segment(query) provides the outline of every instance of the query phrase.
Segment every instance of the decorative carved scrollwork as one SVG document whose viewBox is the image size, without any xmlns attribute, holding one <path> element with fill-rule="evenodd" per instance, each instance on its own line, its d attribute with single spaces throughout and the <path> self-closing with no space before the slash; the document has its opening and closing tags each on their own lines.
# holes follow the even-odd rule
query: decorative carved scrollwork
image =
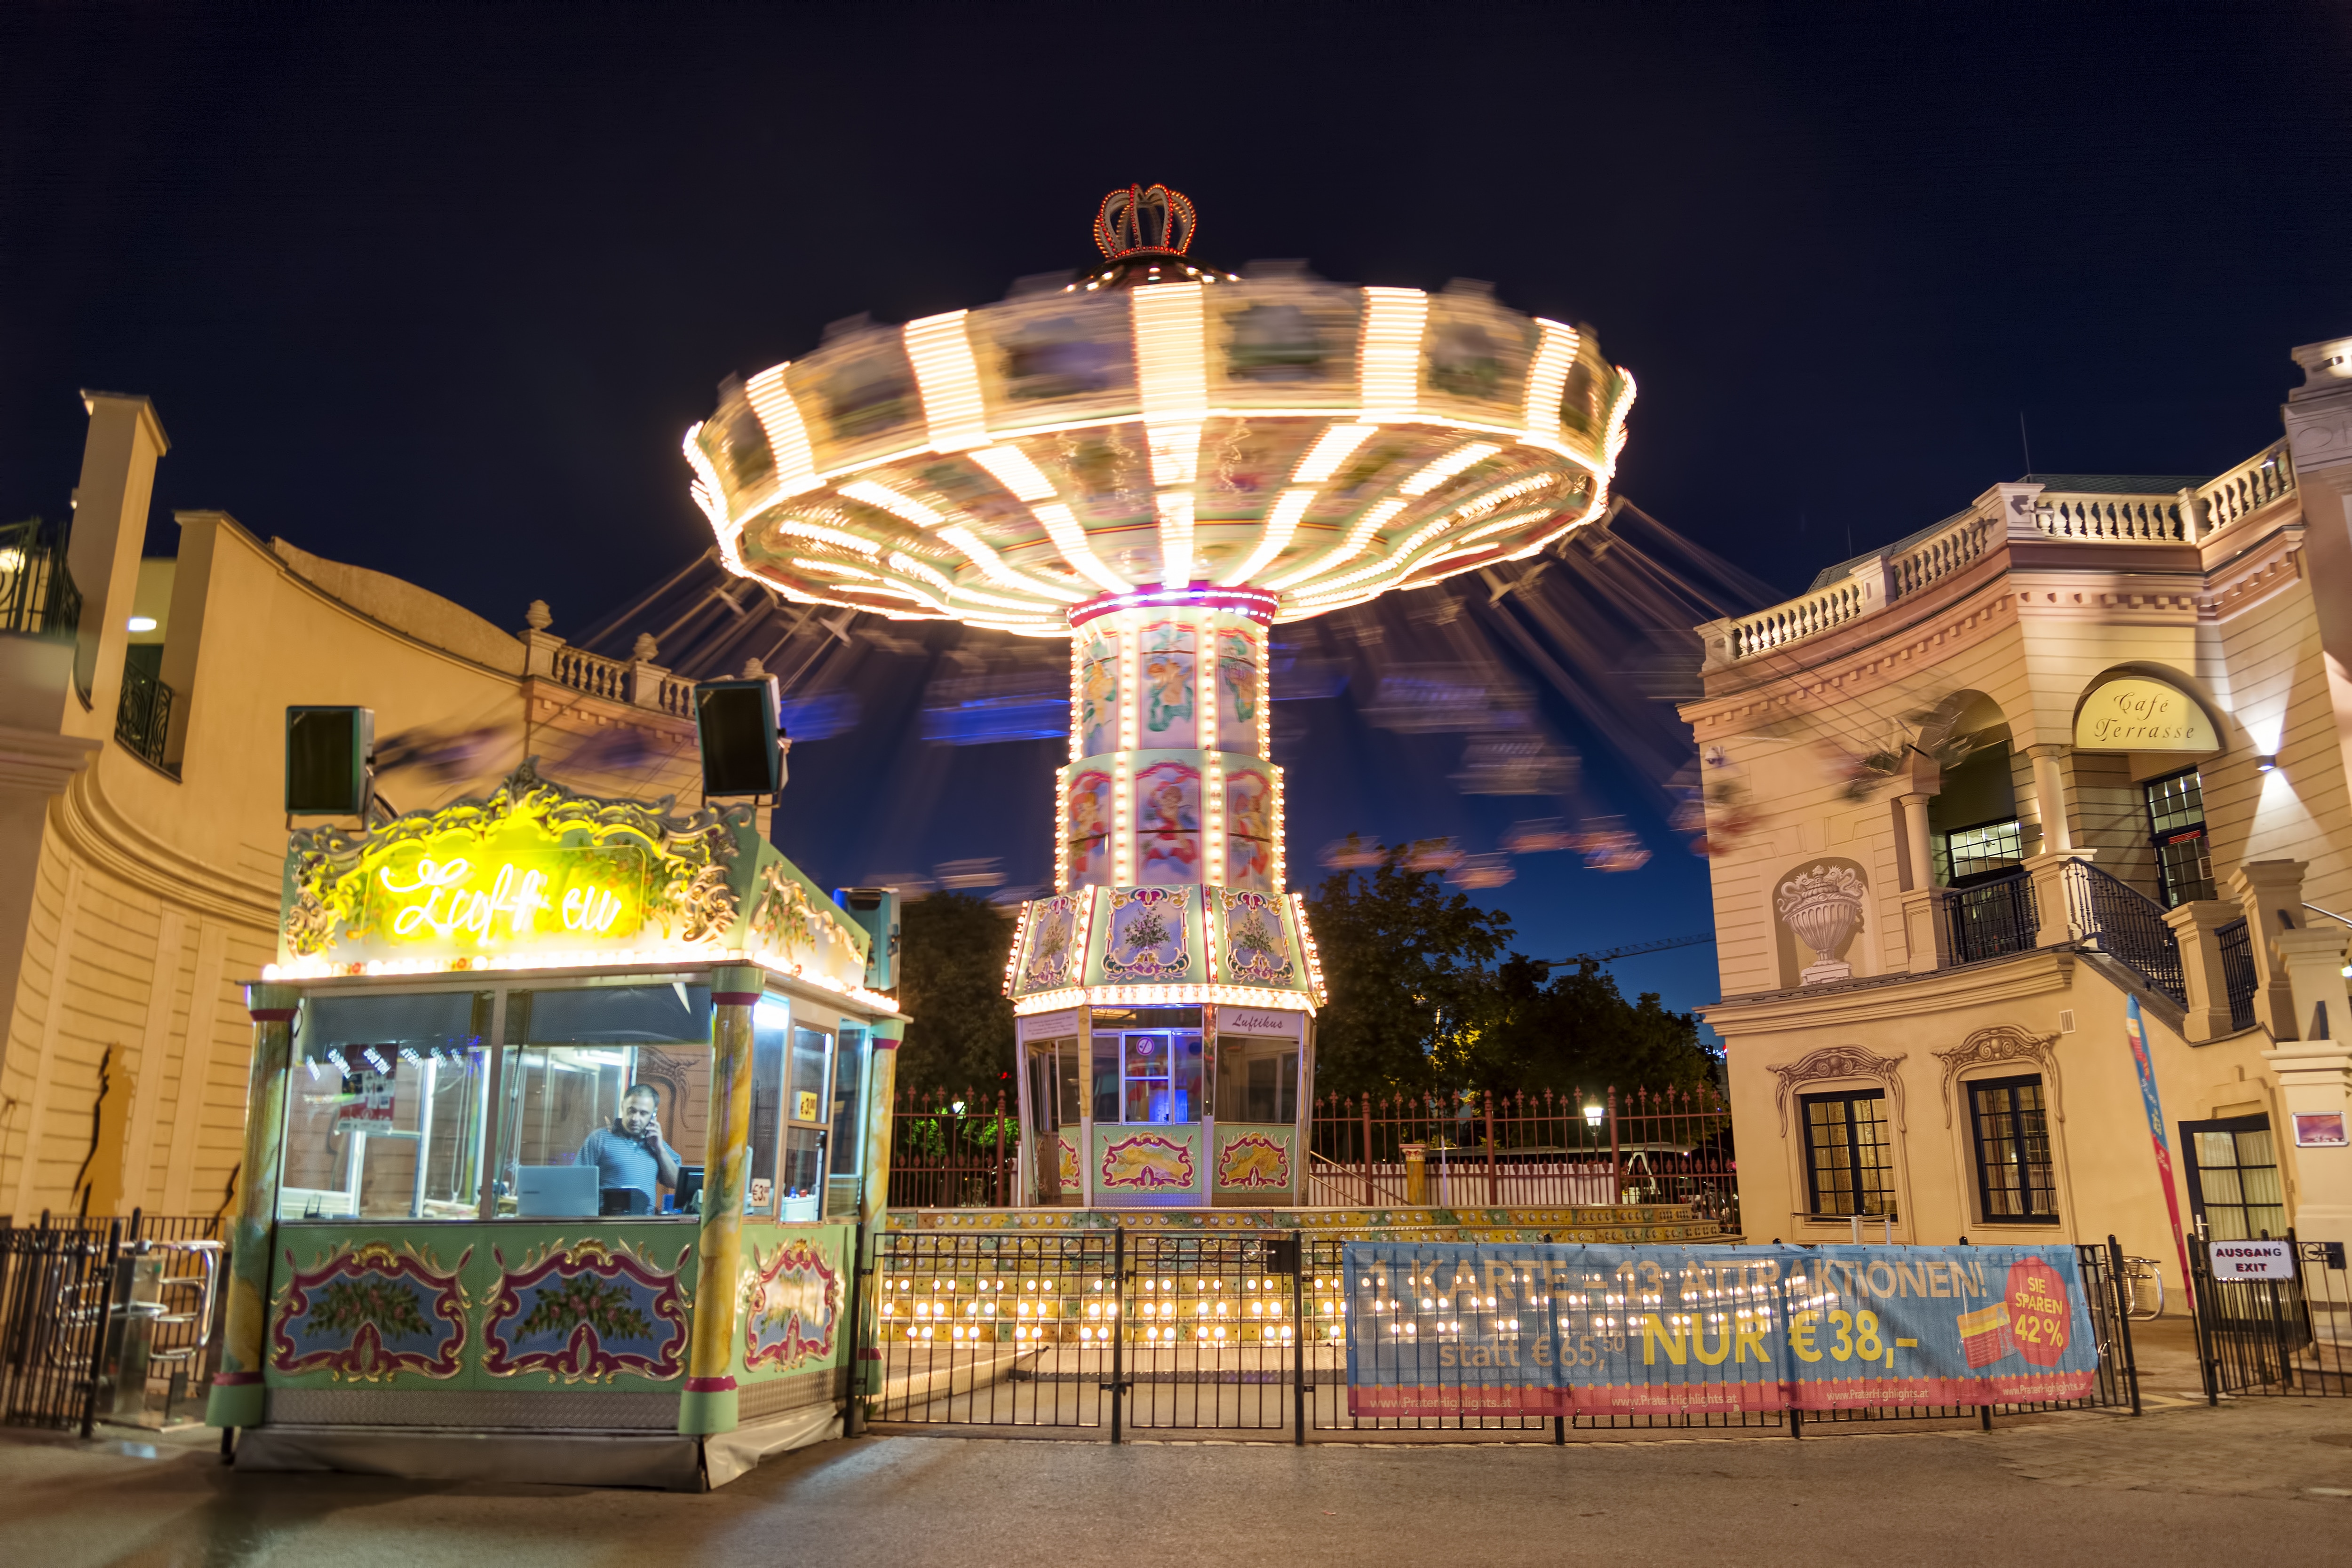
<svg viewBox="0 0 2352 1568">
<path fill-rule="evenodd" d="M 1897 1131 L 1906 1130 L 1903 1087 L 1898 1070 L 1908 1053 L 1880 1056 L 1860 1046 L 1839 1046 L 1819 1048 L 1792 1063 L 1767 1065 L 1779 1082 L 1778 1100 L 1782 1138 L 1789 1134 L 1788 1109 L 1797 1086 L 1809 1082 L 1848 1078 L 1874 1078 L 1886 1085 L 1895 1108 Z"/>
<path fill-rule="evenodd" d="M 2057 1034 L 2034 1035 L 2012 1026 L 1992 1026 L 1971 1032 L 1957 1049 L 1931 1053 L 1945 1065 L 1941 1091 L 1948 1129 L 1952 1124 L 1954 1098 L 1951 1091 L 1959 1073 L 1970 1068 L 2010 1061 L 2028 1061 L 2042 1068 L 2048 1089 L 2051 1109 L 2055 1121 L 2064 1122 L 2059 1072 L 2054 1049 Z"/>
</svg>

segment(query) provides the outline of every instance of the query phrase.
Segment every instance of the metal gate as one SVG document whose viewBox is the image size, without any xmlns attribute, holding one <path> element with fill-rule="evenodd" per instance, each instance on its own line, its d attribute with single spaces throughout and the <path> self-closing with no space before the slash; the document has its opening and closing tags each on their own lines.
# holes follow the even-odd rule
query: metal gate
<svg viewBox="0 0 2352 1568">
<path fill-rule="evenodd" d="M 2209 1404 L 2225 1394 L 2264 1393 L 2343 1396 L 2352 1372 L 2352 1290 L 2348 1290 L 2344 1242 L 2301 1241 L 2291 1229 L 2286 1239 L 2296 1266 L 2291 1278 L 2218 1280 L 2211 1271 L 2210 1250 L 2201 1238 L 2189 1250 L 2200 1361 Z"/>
<path fill-rule="evenodd" d="M 876 1237 L 865 1411 L 869 1425 L 891 1429 L 992 1428 L 1003 1435 L 1097 1431 L 1117 1443 L 1131 1433 L 1218 1432 L 1268 1440 L 1329 1438 L 1564 1441 L 1570 1430 L 1747 1427 L 1790 1432 L 1821 1423 L 1971 1418 L 2070 1405 L 1905 1407 L 1817 1413 L 1591 1414 L 1570 1416 L 1357 1416 L 1349 1412 L 1341 1238 L 1281 1233 L 1223 1236 L 1120 1231 L 1050 1237 L 884 1232 Z M 2098 1345 L 2098 1386 L 2084 1406 L 2140 1409 L 2129 1330 L 2130 1289 L 2120 1248 L 2112 1239 L 2076 1247 Z"/>
<path fill-rule="evenodd" d="M 116 1248 L 122 1225 L 49 1224 L 46 1216 L 40 1228 L 0 1228 L 0 1422 L 15 1426 L 79 1427 L 87 1437 L 95 1416 Z"/>
</svg>

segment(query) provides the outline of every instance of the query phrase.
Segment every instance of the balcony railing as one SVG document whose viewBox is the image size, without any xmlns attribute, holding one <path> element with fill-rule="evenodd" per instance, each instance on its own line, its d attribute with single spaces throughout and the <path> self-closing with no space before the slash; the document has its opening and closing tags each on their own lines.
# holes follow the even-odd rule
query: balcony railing
<svg viewBox="0 0 2352 1568">
<path fill-rule="evenodd" d="M 169 770 L 165 762 L 165 748 L 170 728 L 174 694 L 173 688 L 151 673 L 126 663 L 116 719 L 115 737 L 121 745 L 155 767 Z"/>
<path fill-rule="evenodd" d="M 2031 950 L 2036 946 L 2039 924 L 2030 874 L 2020 873 L 1993 881 L 1979 883 L 1948 894 L 1945 901 L 1952 961 L 1957 967 Z"/>
<path fill-rule="evenodd" d="M 66 561 L 65 529 L 47 528 L 37 518 L 0 528 L 0 632 L 65 640 L 77 636 L 83 598 L 75 585 Z"/>
<path fill-rule="evenodd" d="M 2110 874 L 2087 862 L 2073 859 L 2064 869 L 2070 915 L 2081 940 L 2125 966 L 2177 1005 L 2186 1006 L 2185 973 L 2177 934 L 2165 920 L 2163 907 Z"/>
<path fill-rule="evenodd" d="M 1863 559 L 1840 580 L 1818 585 L 1786 601 L 1705 627 L 1711 669 L 1756 658 L 1871 615 L 1978 561 L 2002 537 L 2000 519 L 1971 509 L 1901 549 Z M 2167 494 L 2131 495 L 2045 491 L 2036 497 L 2032 525 L 2049 538 L 2073 542 L 2126 547 L 2196 541 L 2295 491 L 2295 477 L 2286 444 L 2281 441 L 2205 485 Z"/>
<path fill-rule="evenodd" d="M 2251 1028 L 2255 1020 L 2254 996 L 2258 987 L 2258 977 L 2252 949 L 2251 933 L 2247 920 L 2241 918 L 2216 927 L 2215 934 L 2223 972 L 2232 1030 L 2240 1030 Z"/>
</svg>

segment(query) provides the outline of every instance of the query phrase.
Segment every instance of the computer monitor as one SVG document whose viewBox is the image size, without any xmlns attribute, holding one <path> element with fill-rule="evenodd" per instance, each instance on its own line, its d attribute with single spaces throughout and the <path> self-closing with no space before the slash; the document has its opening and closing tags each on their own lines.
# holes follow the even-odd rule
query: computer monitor
<svg viewBox="0 0 2352 1568">
<path fill-rule="evenodd" d="M 600 1213 L 600 1170 L 593 1165 L 520 1166 L 517 1167 L 517 1217 L 551 1218 L 594 1218 Z"/>
<path fill-rule="evenodd" d="M 674 1204 L 678 1212 L 687 1212 L 693 1209 L 703 1187 L 704 1166 L 697 1165 L 681 1165 L 679 1181 L 674 1194 Z"/>
</svg>

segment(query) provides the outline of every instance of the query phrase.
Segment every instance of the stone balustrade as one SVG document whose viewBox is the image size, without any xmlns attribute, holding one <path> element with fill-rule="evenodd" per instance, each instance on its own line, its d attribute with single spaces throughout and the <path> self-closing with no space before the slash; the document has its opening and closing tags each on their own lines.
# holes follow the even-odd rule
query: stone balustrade
<svg viewBox="0 0 2352 1568">
<path fill-rule="evenodd" d="M 571 646 L 546 630 L 551 619 L 543 602 L 534 602 L 527 618 L 529 629 L 519 634 L 526 648 L 526 674 L 614 703 L 656 711 L 676 718 L 690 719 L 693 713 L 693 682 L 653 663 L 658 652 L 651 636 L 639 636 L 632 659 L 615 659 Z"/>
<path fill-rule="evenodd" d="M 1717 621 L 1697 629 L 1706 649 L 1706 670 L 1720 669 L 1813 638 L 1886 607 L 1974 564 L 2002 537 L 2002 519 L 1980 505 L 1903 549 L 1867 557 L 1853 565 L 1844 578 L 1755 612 Z M 2197 542 L 2295 491 L 2295 481 L 2287 444 L 2283 440 L 2206 484 L 2163 496 L 2040 491 L 2032 495 L 2032 528 L 2050 538 L 2101 545 L 2133 546 Z"/>
</svg>

